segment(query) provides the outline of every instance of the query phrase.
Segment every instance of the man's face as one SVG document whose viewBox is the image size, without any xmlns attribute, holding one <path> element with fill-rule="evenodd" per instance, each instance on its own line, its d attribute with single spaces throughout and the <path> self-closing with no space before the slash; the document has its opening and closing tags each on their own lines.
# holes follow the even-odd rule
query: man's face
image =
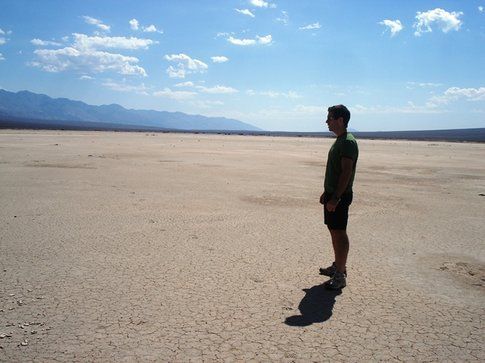
<svg viewBox="0 0 485 363">
<path fill-rule="evenodd" d="M 327 116 L 327 118 L 326 122 L 328 126 L 329 131 L 334 132 L 338 129 L 339 124 L 339 120 L 335 118 L 329 113 Z"/>
</svg>

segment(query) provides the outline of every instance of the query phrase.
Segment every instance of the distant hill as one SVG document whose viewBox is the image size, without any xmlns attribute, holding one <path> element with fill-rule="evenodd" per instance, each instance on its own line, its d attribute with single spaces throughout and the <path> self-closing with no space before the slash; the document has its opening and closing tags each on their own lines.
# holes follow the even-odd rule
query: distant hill
<svg viewBox="0 0 485 363">
<path fill-rule="evenodd" d="M 32 120 L 34 124 L 65 126 L 69 128 L 74 125 L 81 128 L 85 122 L 88 129 L 93 126 L 102 127 L 107 123 L 123 129 L 146 129 L 161 130 L 165 129 L 176 130 L 227 130 L 262 131 L 257 127 L 237 120 L 220 117 L 207 117 L 200 115 L 191 115 L 179 112 L 169 112 L 163 111 L 126 109 L 116 104 L 95 106 L 65 98 L 59 98 L 55 99 L 48 96 L 27 91 L 21 91 L 16 93 L 0 90 L 0 116 L 4 121 L 8 120 L 10 124 L 16 120 L 21 123 Z"/>
</svg>

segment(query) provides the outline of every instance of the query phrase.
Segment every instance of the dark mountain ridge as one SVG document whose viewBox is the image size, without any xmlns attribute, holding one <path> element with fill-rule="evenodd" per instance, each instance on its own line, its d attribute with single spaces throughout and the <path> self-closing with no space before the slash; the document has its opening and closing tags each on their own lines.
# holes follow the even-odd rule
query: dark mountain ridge
<svg viewBox="0 0 485 363">
<path fill-rule="evenodd" d="M 52 98 L 46 95 L 33 93 L 28 91 L 10 92 L 0 89 L 0 112 L 4 117 L 10 117 L 22 119 L 44 120 L 46 124 L 63 122 L 79 122 L 104 123 L 142 127 L 147 126 L 160 129 L 203 130 L 248 130 L 257 131 L 262 130 L 254 126 L 237 120 L 220 117 L 208 117 L 200 115 L 191 115 L 180 112 L 126 109 L 118 104 L 95 106 L 79 101 L 72 100 L 65 98 Z"/>
</svg>

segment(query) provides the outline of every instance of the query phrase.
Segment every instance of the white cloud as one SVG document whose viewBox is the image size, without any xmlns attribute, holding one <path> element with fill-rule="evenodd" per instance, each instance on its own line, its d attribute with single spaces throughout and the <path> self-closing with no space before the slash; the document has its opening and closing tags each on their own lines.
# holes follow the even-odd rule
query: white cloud
<svg viewBox="0 0 485 363">
<path fill-rule="evenodd" d="M 177 61 L 184 64 L 188 69 L 196 71 L 199 70 L 205 70 L 209 67 L 205 63 L 199 60 L 191 58 L 191 57 L 182 53 L 180 54 L 165 55 L 165 59 L 169 61 Z"/>
<path fill-rule="evenodd" d="M 78 78 L 81 80 L 93 80 L 94 78 L 90 76 L 86 75 L 82 75 L 82 76 Z"/>
<path fill-rule="evenodd" d="M 190 104 L 196 107 L 207 109 L 213 108 L 213 106 L 220 106 L 225 104 L 223 102 L 218 100 L 214 101 L 204 100 L 206 101 L 200 100 L 196 100 L 198 101 L 191 101 Z"/>
<path fill-rule="evenodd" d="M 0 45 L 2 45 L 6 43 L 6 39 L 1 37 L 0 38 Z"/>
<path fill-rule="evenodd" d="M 298 105 L 294 108 L 294 111 L 301 114 L 312 115 L 322 115 L 322 118 L 326 110 L 325 108 L 321 106 L 316 106 Z"/>
<path fill-rule="evenodd" d="M 82 34 L 74 33 L 74 44 L 73 46 L 79 49 L 91 49 L 108 48 L 127 49 L 131 50 L 140 49 L 147 49 L 150 45 L 159 43 L 150 39 L 146 39 L 133 37 L 128 38 L 124 37 L 93 36 L 89 36 Z"/>
<path fill-rule="evenodd" d="M 176 66 L 170 66 L 167 70 L 169 77 L 174 78 L 185 78 L 186 74 L 197 73 L 202 73 L 208 69 L 208 65 L 201 61 L 193 58 L 185 54 L 182 53 L 180 54 L 165 55 L 165 60 L 172 62 L 178 62 Z"/>
<path fill-rule="evenodd" d="M 196 86 L 198 87 L 195 87 L 201 91 L 201 92 L 211 94 L 229 94 L 236 93 L 239 91 L 238 90 L 231 87 L 217 85 L 213 87 Z"/>
<path fill-rule="evenodd" d="M 480 13 L 483 13 L 484 11 L 484 7 L 482 6 L 478 6 L 478 9 Z"/>
<path fill-rule="evenodd" d="M 98 73 L 109 71 L 113 71 L 121 74 L 145 76 L 147 75 L 144 69 L 135 64 L 139 62 L 138 58 L 89 49 L 77 49 L 73 47 L 67 47 L 55 50 L 45 49 L 38 49 L 33 52 L 37 56 L 37 60 L 30 63 L 31 65 L 42 69 L 48 72 L 59 72 L 71 69 L 82 71 L 88 71 Z"/>
<path fill-rule="evenodd" d="M 256 39 L 240 39 L 230 36 L 230 37 L 226 39 L 232 44 L 240 46 L 247 46 L 259 44 L 266 45 L 271 44 L 272 40 L 272 36 L 271 35 L 267 35 L 265 36 L 256 36 Z"/>
<path fill-rule="evenodd" d="M 0 27 L 0 34 L 3 35 L 5 34 L 5 30 L 4 32 Z"/>
<path fill-rule="evenodd" d="M 35 38 L 31 40 L 31 43 L 36 46 L 61 46 L 62 44 L 57 42 L 51 41 L 46 41 L 36 38 Z"/>
<path fill-rule="evenodd" d="M 201 85 L 197 85 L 192 82 L 188 81 L 190 82 L 184 82 L 175 84 L 175 87 L 185 87 L 194 88 L 203 93 L 212 94 L 230 94 L 239 92 L 238 90 L 231 87 L 225 86 L 217 85 L 213 87 L 206 87 Z"/>
<path fill-rule="evenodd" d="M 225 37 L 231 36 L 230 35 L 230 34 L 226 32 L 219 32 L 216 34 L 216 38 Z"/>
<path fill-rule="evenodd" d="M 316 30 L 321 28 L 321 26 L 319 22 L 317 22 L 315 23 L 300 27 L 299 30 Z"/>
<path fill-rule="evenodd" d="M 83 16 L 83 20 L 84 19 L 86 23 L 97 26 L 100 30 L 105 31 L 110 31 L 110 26 L 109 26 L 105 24 L 100 20 L 89 16 Z"/>
<path fill-rule="evenodd" d="M 244 15 L 245 15 L 249 16 L 253 18 L 256 16 L 248 9 L 235 9 L 235 11 Z"/>
<path fill-rule="evenodd" d="M 271 35 L 268 35 L 264 36 L 256 36 L 257 39 L 259 44 L 267 45 L 272 43 L 272 37 Z"/>
<path fill-rule="evenodd" d="M 2 53 L 0 53 L 0 61 L 6 60 L 5 59 Z"/>
<path fill-rule="evenodd" d="M 352 114 L 368 114 L 372 115 L 379 114 L 434 114 L 444 112 L 441 110 L 434 109 L 428 106 L 417 106 L 412 101 L 408 101 L 407 105 L 401 106 L 387 106 L 383 105 L 371 106 L 367 106 L 358 104 L 351 106 Z"/>
<path fill-rule="evenodd" d="M 138 20 L 134 18 L 129 21 L 130 27 L 133 30 L 138 30 L 139 28 L 139 24 Z"/>
<path fill-rule="evenodd" d="M 143 32 L 155 32 L 163 34 L 163 31 L 157 29 L 155 25 L 152 24 L 147 27 L 143 27 Z"/>
<path fill-rule="evenodd" d="M 265 91 L 257 92 L 251 89 L 246 91 L 247 94 L 251 96 L 263 96 L 273 98 L 278 98 L 283 97 L 281 98 L 295 99 L 303 97 L 301 96 L 296 92 L 294 91 L 282 92 L 274 91 L 268 90 L 270 91 Z"/>
<path fill-rule="evenodd" d="M 185 82 L 183 82 L 175 84 L 175 87 L 193 87 L 196 85 L 193 82 L 189 81 Z"/>
<path fill-rule="evenodd" d="M 391 34 L 391 37 L 395 36 L 398 33 L 403 29 L 403 25 L 401 24 L 400 20 L 392 20 L 386 19 L 378 23 L 387 27 Z"/>
<path fill-rule="evenodd" d="M 440 8 L 436 8 L 436 9 L 425 12 L 417 12 L 416 21 L 413 26 L 416 30 L 414 34 L 417 36 L 421 36 L 422 33 L 432 32 L 432 25 L 436 25 L 439 29 L 446 33 L 453 30 L 458 31 L 462 25 L 462 21 L 458 18 L 463 15 L 463 12 L 448 12 Z"/>
<path fill-rule="evenodd" d="M 417 87 L 424 88 L 430 88 L 442 86 L 442 84 L 441 83 L 423 82 L 407 82 L 407 86 L 405 86 L 409 89 L 413 89 Z"/>
<path fill-rule="evenodd" d="M 158 33 L 163 34 L 163 31 L 158 29 L 157 28 L 155 25 L 152 24 L 148 26 L 141 26 L 141 30 L 144 32 L 149 33 Z M 132 30 L 136 31 L 140 30 L 140 24 L 138 20 L 134 18 L 129 21 L 130 27 Z"/>
<path fill-rule="evenodd" d="M 229 59 L 227 57 L 223 56 L 214 56 L 212 57 L 211 58 L 212 62 L 215 63 L 223 63 L 228 61 Z"/>
<path fill-rule="evenodd" d="M 169 66 L 166 71 L 170 78 L 185 78 L 187 72 L 186 72 L 184 68 L 176 68 L 173 66 Z"/>
<path fill-rule="evenodd" d="M 280 22 L 284 24 L 284 25 L 288 25 L 289 23 L 289 16 L 287 12 L 285 11 L 281 11 L 281 17 L 277 18 L 276 19 L 277 22 Z"/>
<path fill-rule="evenodd" d="M 112 90 L 118 91 L 121 92 L 131 92 L 144 95 L 149 95 L 148 91 L 149 91 L 148 87 L 146 87 L 144 83 L 143 83 L 139 85 L 134 85 L 126 84 L 125 82 L 121 83 L 116 82 L 112 81 L 107 81 L 101 84 L 103 85 L 103 86 Z"/>
<path fill-rule="evenodd" d="M 238 39 L 231 36 L 227 39 L 231 44 L 242 46 L 245 46 L 252 45 L 256 44 L 256 40 L 252 39 Z"/>
<path fill-rule="evenodd" d="M 270 7 L 271 8 L 275 8 L 276 6 L 275 4 L 266 2 L 267 1 L 261 0 L 249 0 L 250 4 L 256 7 L 262 8 L 266 8 Z"/>
<path fill-rule="evenodd" d="M 176 100 L 183 100 L 191 98 L 198 94 L 196 92 L 186 91 L 174 91 L 169 88 L 165 88 L 161 91 L 158 91 L 153 93 L 154 96 L 168 98 Z"/>
<path fill-rule="evenodd" d="M 132 50 L 139 49 L 147 49 L 150 45 L 158 43 L 149 39 L 99 36 L 90 36 L 74 33 L 72 45 L 57 49 L 38 49 L 34 51 L 36 59 L 29 64 L 48 72 L 58 72 L 70 70 L 74 70 L 86 73 L 100 73 L 108 71 L 112 71 L 121 74 L 130 75 L 147 76 L 146 71 L 141 67 L 137 65 L 139 58 L 107 52 L 103 49 L 115 48 Z M 32 43 L 45 44 L 45 42 L 40 40 L 36 40 Z"/>
<path fill-rule="evenodd" d="M 427 106 L 432 107 L 437 107 L 441 105 L 445 105 L 457 100 L 464 99 L 467 101 L 485 101 L 485 87 L 473 88 L 467 88 L 451 87 L 446 90 L 442 95 L 432 97 L 427 101 Z"/>
</svg>

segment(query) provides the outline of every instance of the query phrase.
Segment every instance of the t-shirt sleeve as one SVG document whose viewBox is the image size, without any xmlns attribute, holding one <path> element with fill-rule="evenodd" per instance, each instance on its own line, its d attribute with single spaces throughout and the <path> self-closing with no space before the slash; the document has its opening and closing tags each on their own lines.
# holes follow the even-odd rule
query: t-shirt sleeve
<svg viewBox="0 0 485 363">
<path fill-rule="evenodd" d="M 350 140 L 345 140 L 344 144 L 343 142 L 342 152 L 341 156 L 344 157 L 352 159 L 354 161 L 356 161 L 358 156 L 358 151 L 357 144 L 354 142 Z"/>
</svg>

